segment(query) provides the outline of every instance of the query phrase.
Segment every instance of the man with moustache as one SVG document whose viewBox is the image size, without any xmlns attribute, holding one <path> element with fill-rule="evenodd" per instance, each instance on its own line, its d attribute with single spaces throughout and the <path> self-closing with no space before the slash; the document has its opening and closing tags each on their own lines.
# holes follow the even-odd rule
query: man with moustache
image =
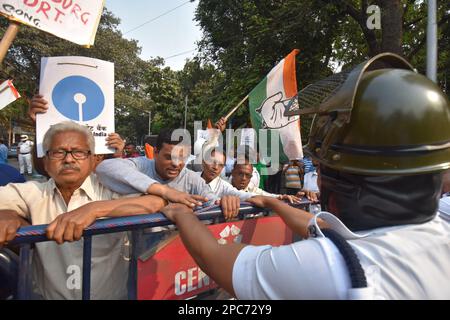
<svg viewBox="0 0 450 320">
<path fill-rule="evenodd" d="M 38 225 L 48 224 L 47 237 L 56 242 L 47 242 L 37 243 L 34 251 L 32 272 L 35 298 L 54 299 L 81 299 L 81 275 L 83 256 L 83 242 L 65 243 L 79 240 L 82 236 L 83 230 L 98 218 L 159 212 L 166 203 L 163 199 L 150 195 L 124 198 L 101 185 L 93 173 L 95 164 L 94 149 L 94 137 L 87 127 L 69 121 L 53 125 L 46 133 L 43 140 L 44 158 L 44 166 L 51 179 L 45 183 L 34 181 L 23 183 L 11 183 L 0 189 L 0 247 L 14 239 L 17 229 L 28 224 Z M 93 240 L 92 248 L 91 287 L 91 299 L 122 299 L 128 297 L 126 288 L 129 261 L 123 256 L 126 233 L 116 233 L 96 236 Z M 80 280 L 72 282 L 70 277 L 76 277 L 78 273 Z"/>
</svg>

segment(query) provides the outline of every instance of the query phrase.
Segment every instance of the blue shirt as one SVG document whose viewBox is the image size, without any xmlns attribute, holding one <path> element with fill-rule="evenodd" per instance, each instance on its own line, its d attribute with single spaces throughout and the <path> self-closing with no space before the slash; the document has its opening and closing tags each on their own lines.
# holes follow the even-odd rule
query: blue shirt
<svg viewBox="0 0 450 320">
<path fill-rule="evenodd" d="M 120 159 L 119 158 L 106 160 L 102 161 L 97 167 L 96 172 L 97 176 L 102 184 L 108 188 L 120 194 L 142 193 L 146 193 L 149 187 L 155 183 L 166 184 L 170 187 L 180 191 L 205 197 L 209 200 L 207 204 L 219 199 L 219 198 L 211 189 L 200 175 L 193 171 L 186 168 L 183 168 L 178 176 L 171 180 L 165 180 L 160 177 L 155 168 L 155 161 L 144 157 Z"/>
<path fill-rule="evenodd" d="M 311 159 L 309 157 L 305 157 L 302 159 L 304 166 L 304 173 L 312 172 L 316 170 L 313 164 Z"/>
<path fill-rule="evenodd" d="M 6 164 L 0 164 L 0 186 L 4 186 L 8 184 L 9 183 L 22 183 L 27 181 L 23 177 L 18 170 L 11 166 Z"/>
<path fill-rule="evenodd" d="M 0 144 L 0 163 L 4 163 L 3 164 L 7 162 L 8 153 L 8 149 L 5 144 Z"/>
</svg>

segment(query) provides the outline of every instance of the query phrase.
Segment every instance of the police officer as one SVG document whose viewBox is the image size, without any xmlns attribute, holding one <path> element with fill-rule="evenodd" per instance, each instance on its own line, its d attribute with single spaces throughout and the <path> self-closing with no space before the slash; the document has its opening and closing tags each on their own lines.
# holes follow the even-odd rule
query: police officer
<svg viewBox="0 0 450 320">
<path fill-rule="evenodd" d="M 28 139 L 30 138 L 26 135 L 21 135 L 21 140 L 18 145 L 18 159 L 19 163 L 20 173 L 23 174 L 25 173 L 25 166 L 28 175 L 32 175 L 32 154 L 31 154 L 33 146 L 33 142 Z"/>
<path fill-rule="evenodd" d="M 436 214 L 441 193 L 443 171 L 450 167 L 450 110 L 447 98 L 433 82 L 418 73 L 401 57 L 385 52 L 358 66 L 351 72 L 333 76 L 299 93 L 301 109 L 287 110 L 286 115 L 312 113 L 317 113 L 312 126 L 308 145 L 309 155 L 320 163 L 322 212 L 312 218 L 307 212 L 291 208 L 275 199 L 260 197 L 249 201 L 276 211 L 293 231 L 309 239 L 278 247 L 237 244 L 219 245 L 215 239 L 186 207 L 170 205 L 162 211 L 176 223 L 186 246 L 201 268 L 221 286 L 240 299 L 450 299 L 450 223 Z M 325 92 L 324 96 L 317 101 L 317 92 Z"/>
</svg>

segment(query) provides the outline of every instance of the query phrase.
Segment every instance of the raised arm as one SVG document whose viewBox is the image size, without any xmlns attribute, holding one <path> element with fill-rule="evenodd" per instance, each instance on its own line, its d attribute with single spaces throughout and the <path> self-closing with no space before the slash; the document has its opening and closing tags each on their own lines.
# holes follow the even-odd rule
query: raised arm
<svg viewBox="0 0 450 320">
<path fill-rule="evenodd" d="M 135 159 L 111 159 L 102 161 L 96 168 L 96 174 L 102 184 L 108 188 L 120 194 L 146 193 L 150 186 L 158 182 L 148 175 L 150 170 L 148 159 L 142 158 L 137 158 Z"/>
<path fill-rule="evenodd" d="M 193 207 L 201 205 L 207 200 L 199 193 L 192 195 L 187 192 L 179 191 L 155 180 L 149 176 L 153 175 L 152 161 L 144 157 L 129 159 L 112 159 L 106 160 L 99 164 L 96 170 L 97 176 L 102 184 L 115 192 L 123 194 L 142 193 L 146 193 L 161 197 L 166 200 L 172 202 L 181 203 Z"/>
</svg>

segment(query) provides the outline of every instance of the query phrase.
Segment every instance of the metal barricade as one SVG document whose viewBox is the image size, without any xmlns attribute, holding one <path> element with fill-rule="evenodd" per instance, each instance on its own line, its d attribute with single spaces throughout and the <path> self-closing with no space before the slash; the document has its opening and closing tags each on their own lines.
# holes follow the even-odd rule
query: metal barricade
<svg viewBox="0 0 450 320">
<path fill-rule="evenodd" d="M 159 227 L 173 225 L 173 223 L 160 213 L 154 214 L 145 214 L 127 217 L 103 219 L 99 220 L 84 230 L 83 235 L 84 242 L 83 247 L 82 290 L 82 300 L 90 300 L 91 268 L 92 237 L 96 235 L 128 231 L 132 231 L 132 237 L 130 275 L 131 279 L 136 280 L 136 270 L 138 255 L 136 250 L 139 246 L 139 232 L 146 228 Z M 46 236 L 46 229 L 48 225 L 34 225 L 20 228 L 17 232 L 16 238 L 9 245 L 20 247 L 17 293 L 16 298 L 26 300 L 31 299 L 31 266 L 32 246 L 36 243 L 50 241 Z M 210 206 L 196 211 L 199 220 L 203 220 L 224 221 L 221 208 L 217 206 Z M 269 215 L 269 210 L 252 206 L 248 203 L 242 202 L 241 205 L 238 218 L 243 219 L 256 214 Z M 129 286 L 129 298 L 136 299 L 136 281 L 131 281 L 131 286 Z M 311 203 L 307 200 L 303 200 L 300 204 L 294 205 L 297 207 L 305 208 Z"/>
</svg>

